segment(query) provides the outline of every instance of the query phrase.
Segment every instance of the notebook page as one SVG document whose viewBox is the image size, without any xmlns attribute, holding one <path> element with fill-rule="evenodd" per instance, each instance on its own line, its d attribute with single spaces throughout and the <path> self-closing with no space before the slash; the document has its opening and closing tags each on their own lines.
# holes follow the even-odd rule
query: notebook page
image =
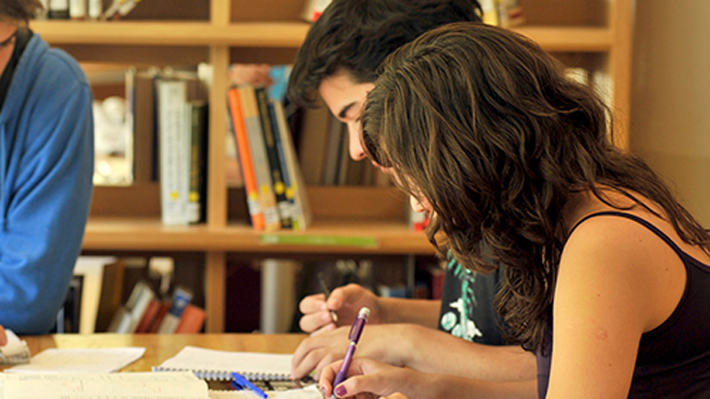
<svg viewBox="0 0 710 399">
<path fill-rule="evenodd" d="M 36 398 L 51 399 L 85 399 L 89 398 L 118 399 L 138 398 L 143 399 L 209 399 L 206 383 L 190 373 L 98 373 L 96 374 L 3 374 L 4 386 L 4 399 L 32 399 Z"/>
<path fill-rule="evenodd" d="M 140 347 L 121 347 L 119 348 L 97 348 L 91 349 L 75 348 L 61 349 L 53 348 L 47 349 L 31 358 L 29 364 L 15 366 L 4 371 L 8 373 L 86 373 L 115 372 L 143 356 L 146 348 Z"/>
<path fill-rule="evenodd" d="M 207 379 L 230 379 L 230 372 L 237 372 L 250 379 L 289 379 L 290 373 L 292 354 L 275 354 L 252 352 L 223 351 L 189 346 L 185 346 L 177 355 L 163 362 L 160 366 L 156 367 L 153 371 L 178 370 L 183 371 L 187 370 L 195 372 L 199 377 Z"/>
</svg>

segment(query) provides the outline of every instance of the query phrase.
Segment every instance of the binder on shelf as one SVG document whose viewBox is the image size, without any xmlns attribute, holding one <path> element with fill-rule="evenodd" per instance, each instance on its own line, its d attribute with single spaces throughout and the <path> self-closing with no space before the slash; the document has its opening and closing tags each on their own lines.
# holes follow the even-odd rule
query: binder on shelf
<svg viewBox="0 0 710 399">
<path fill-rule="evenodd" d="M 243 117 L 249 141 L 249 147 L 259 194 L 260 208 L 264 215 L 265 226 L 265 230 L 272 231 L 280 229 L 281 225 L 273 187 L 265 144 L 264 136 L 257 104 L 256 95 L 254 87 L 249 85 L 240 85 L 238 88 L 242 109 Z"/>
<path fill-rule="evenodd" d="M 286 196 L 286 189 L 282 173 L 275 137 L 275 131 L 269 111 L 269 101 L 265 87 L 255 87 L 254 90 L 260 119 L 261 123 L 270 175 L 272 180 L 272 186 L 276 201 L 281 227 L 290 229 L 292 227 L 290 211 L 291 206 Z"/>
<path fill-rule="evenodd" d="M 229 113 L 235 136 L 244 183 L 246 193 L 248 210 L 253 227 L 257 230 L 265 230 L 265 221 L 259 198 L 260 196 L 252 159 L 249 140 L 244 119 L 239 92 L 235 86 L 228 90 L 228 101 Z"/>
</svg>

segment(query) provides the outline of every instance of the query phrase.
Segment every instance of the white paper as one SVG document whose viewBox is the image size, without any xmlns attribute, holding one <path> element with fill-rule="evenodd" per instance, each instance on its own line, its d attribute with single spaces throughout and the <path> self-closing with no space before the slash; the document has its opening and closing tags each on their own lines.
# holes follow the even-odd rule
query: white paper
<svg viewBox="0 0 710 399">
<path fill-rule="evenodd" d="M 21 340 L 12 330 L 5 329 L 6 336 L 8 341 L 6 345 L 0 347 L 0 365 L 19 364 L 28 362 L 30 357 L 30 353 L 25 340 Z"/>
<path fill-rule="evenodd" d="M 264 392 L 268 395 L 268 399 L 323 399 L 323 396 L 316 385 L 310 385 L 300 389 L 295 389 L 284 391 L 268 391 Z M 252 391 L 246 390 L 239 391 L 209 391 L 209 395 L 210 399 L 261 399 L 261 397 Z"/>
<path fill-rule="evenodd" d="M 2 376 L 4 383 L 4 399 L 126 399 L 130 398 L 143 399 L 208 399 L 207 384 L 190 373 L 117 373 L 113 374 L 103 373 L 95 374 L 7 374 Z"/>
<path fill-rule="evenodd" d="M 29 364 L 16 366 L 4 371 L 10 373 L 109 373 L 118 371 L 143 356 L 146 348 L 140 347 L 122 347 L 117 348 L 73 349 L 47 349 L 32 358 Z"/>
</svg>

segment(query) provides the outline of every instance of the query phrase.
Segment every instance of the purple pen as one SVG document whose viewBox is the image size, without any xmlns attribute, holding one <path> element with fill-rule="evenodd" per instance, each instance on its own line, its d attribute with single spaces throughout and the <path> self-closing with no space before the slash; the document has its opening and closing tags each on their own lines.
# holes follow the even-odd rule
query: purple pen
<svg viewBox="0 0 710 399">
<path fill-rule="evenodd" d="M 370 309 L 366 307 L 360 308 L 360 310 L 350 330 L 348 338 L 350 342 L 342 365 L 333 382 L 333 388 L 334 388 L 345 380 L 355 351 L 366 322 L 370 314 Z"/>
</svg>

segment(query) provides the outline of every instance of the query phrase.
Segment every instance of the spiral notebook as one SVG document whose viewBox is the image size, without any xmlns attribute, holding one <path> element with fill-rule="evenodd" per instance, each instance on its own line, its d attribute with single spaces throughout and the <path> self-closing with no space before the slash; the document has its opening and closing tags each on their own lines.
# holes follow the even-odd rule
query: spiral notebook
<svg viewBox="0 0 710 399">
<path fill-rule="evenodd" d="M 189 346 L 185 346 L 179 353 L 153 368 L 154 372 L 169 371 L 192 371 L 197 377 L 207 380 L 230 380 L 232 372 L 238 372 L 250 380 L 255 381 L 270 380 L 274 381 L 290 379 L 292 354 L 276 354 L 252 352 L 223 351 Z"/>
</svg>

